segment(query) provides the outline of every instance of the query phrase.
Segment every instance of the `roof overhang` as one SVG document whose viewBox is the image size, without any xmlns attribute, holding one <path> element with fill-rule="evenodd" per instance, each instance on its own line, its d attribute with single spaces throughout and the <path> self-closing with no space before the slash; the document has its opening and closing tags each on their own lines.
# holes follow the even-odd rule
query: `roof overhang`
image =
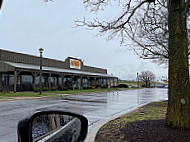
<svg viewBox="0 0 190 142">
<path fill-rule="evenodd" d="M 113 78 L 118 78 L 107 74 L 96 73 L 81 71 L 79 70 L 65 69 L 52 67 L 42 66 L 42 71 L 57 73 L 69 74 L 78 75 L 82 75 L 91 76 L 98 77 Z M 40 70 L 40 66 L 30 64 L 16 63 L 11 62 L 3 61 L 4 66 L 7 66 L 5 65 L 10 66 L 8 67 L 12 70 L 11 71 L 15 69 L 19 69 L 24 70 L 32 71 L 36 70 L 34 71 L 38 71 Z"/>
</svg>

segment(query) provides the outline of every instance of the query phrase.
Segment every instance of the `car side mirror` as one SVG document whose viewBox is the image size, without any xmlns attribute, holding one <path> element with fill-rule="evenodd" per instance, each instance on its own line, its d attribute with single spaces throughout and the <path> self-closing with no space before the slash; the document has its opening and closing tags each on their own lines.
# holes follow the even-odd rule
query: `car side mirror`
<svg viewBox="0 0 190 142">
<path fill-rule="evenodd" d="M 18 138 L 18 142 L 83 142 L 85 139 L 87 134 L 88 126 L 88 120 L 84 116 L 77 114 L 69 112 L 57 111 L 41 111 L 29 116 L 24 119 L 20 121 L 19 121 L 17 129 Z"/>
</svg>

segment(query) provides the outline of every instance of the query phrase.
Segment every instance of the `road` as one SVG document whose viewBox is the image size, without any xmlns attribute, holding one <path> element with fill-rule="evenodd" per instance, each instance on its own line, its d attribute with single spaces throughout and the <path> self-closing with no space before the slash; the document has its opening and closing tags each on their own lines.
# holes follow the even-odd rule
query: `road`
<svg viewBox="0 0 190 142">
<path fill-rule="evenodd" d="M 81 95 L 73 95 L 65 96 L 54 98 L 48 98 L 28 100 L 19 100 L 3 102 L 0 102 L 0 141 L 5 142 L 13 142 L 17 141 L 17 124 L 19 120 L 30 114 L 40 110 L 55 109 L 59 110 L 63 110 L 75 112 L 83 115 L 87 117 L 89 121 L 89 127 L 92 127 L 95 122 L 99 121 L 115 114 L 119 113 L 123 111 L 129 110 L 143 104 L 154 101 L 163 100 L 167 100 L 167 89 L 157 89 L 151 88 L 153 89 L 142 89 L 132 90 L 120 91 L 110 92 L 96 93 Z"/>
</svg>

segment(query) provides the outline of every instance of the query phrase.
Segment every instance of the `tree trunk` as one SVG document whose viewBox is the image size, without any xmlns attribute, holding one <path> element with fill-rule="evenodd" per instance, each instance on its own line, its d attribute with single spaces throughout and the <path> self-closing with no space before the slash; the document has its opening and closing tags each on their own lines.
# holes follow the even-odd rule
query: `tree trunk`
<svg viewBox="0 0 190 142">
<path fill-rule="evenodd" d="M 190 99 L 189 72 L 188 54 L 187 37 L 187 25 L 186 21 L 185 4 L 185 0 L 168 0 L 168 11 L 169 15 L 168 19 L 169 25 L 169 75 L 169 81 L 168 102 L 168 106 L 165 123 L 169 126 L 177 128 L 185 129 L 189 129 L 190 127 Z"/>
</svg>

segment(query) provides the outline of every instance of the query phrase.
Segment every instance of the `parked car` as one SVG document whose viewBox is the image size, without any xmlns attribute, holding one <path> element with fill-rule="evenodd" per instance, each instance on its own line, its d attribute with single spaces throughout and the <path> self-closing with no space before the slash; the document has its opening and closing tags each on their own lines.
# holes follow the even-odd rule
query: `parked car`
<svg viewBox="0 0 190 142">
<path fill-rule="evenodd" d="M 128 88 L 130 87 L 126 84 L 120 84 L 116 87 L 121 88 Z"/>
<path fill-rule="evenodd" d="M 139 86 L 137 85 L 133 85 L 130 87 L 135 88 L 139 88 Z"/>
</svg>

